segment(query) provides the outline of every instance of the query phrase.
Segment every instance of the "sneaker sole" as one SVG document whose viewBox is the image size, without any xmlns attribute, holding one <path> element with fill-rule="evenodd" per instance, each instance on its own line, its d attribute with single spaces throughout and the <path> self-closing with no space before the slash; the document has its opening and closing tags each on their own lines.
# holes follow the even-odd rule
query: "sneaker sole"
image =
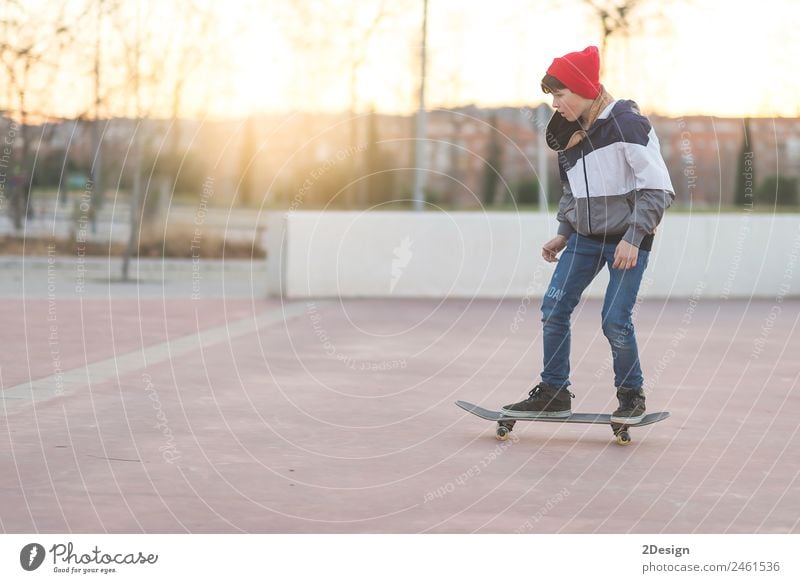
<svg viewBox="0 0 800 583">
<path fill-rule="evenodd" d="M 612 423 L 631 425 L 634 425 L 640 423 L 644 419 L 645 415 L 644 414 L 639 416 L 633 417 L 616 417 L 612 415 L 610 419 Z"/>
<path fill-rule="evenodd" d="M 551 418 L 566 418 L 571 416 L 571 410 L 556 412 L 537 412 L 515 411 L 504 409 L 500 409 L 502 414 L 509 417 L 514 417 L 522 419 Z"/>
</svg>

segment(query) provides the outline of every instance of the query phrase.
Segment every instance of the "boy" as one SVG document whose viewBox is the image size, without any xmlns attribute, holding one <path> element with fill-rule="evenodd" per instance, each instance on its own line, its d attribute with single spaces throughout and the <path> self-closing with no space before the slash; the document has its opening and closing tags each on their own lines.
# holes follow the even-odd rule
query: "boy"
<svg viewBox="0 0 800 583">
<path fill-rule="evenodd" d="M 527 399 L 504 407 L 503 413 L 521 418 L 542 417 L 568 417 L 571 413 L 571 393 L 569 389 L 570 317 L 584 290 L 604 266 L 608 265 L 610 276 L 602 310 L 602 329 L 611 346 L 619 407 L 612 415 L 613 423 L 638 424 L 646 415 L 643 379 L 634 332 L 632 314 L 642 277 L 647 265 L 656 227 L 675 196 L 669 175 L 660 153 L 658 140 L 647 118 L 641 115 L 634 101 L 613 99 L 599 82 L 600 61 L 597 47 L 591 47 L 554 59 L 541 83 L 544 92 L 552 95 L 555 112 L 548 125 L 546 135 L 549 146 L 557 151 L 563 192 L 559 205 L 557 236 L 543 245 L 542 255 L 547 262 L 558 262 L 542 304 L 544 360 L 541 382 L 530 391 Z M 563 250 L 560 261 L 556 256 Z"/>
</svg>

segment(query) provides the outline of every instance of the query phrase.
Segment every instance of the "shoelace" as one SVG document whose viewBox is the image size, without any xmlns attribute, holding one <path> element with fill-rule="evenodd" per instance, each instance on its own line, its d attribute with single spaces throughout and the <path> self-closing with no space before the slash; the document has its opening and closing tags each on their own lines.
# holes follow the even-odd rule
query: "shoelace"
<svg viewBox="0 0 800 583">
<path fill-rule="evenodd" d="M 529 399 L 532 399 L 540 392 L 541 388 L 541 384 L 538 384 L 532 388 L 529 392 Z"/>
<path fill-rule="evenodd" d="M 529 392 L 529 399 L 533 399 L 541 390 L 543 387 L 541 383 L 533 387 Z M 575 395 L 570 391 L 567 392 L 570 394 L 571 398 L 575 398 Z"/>
</svg>

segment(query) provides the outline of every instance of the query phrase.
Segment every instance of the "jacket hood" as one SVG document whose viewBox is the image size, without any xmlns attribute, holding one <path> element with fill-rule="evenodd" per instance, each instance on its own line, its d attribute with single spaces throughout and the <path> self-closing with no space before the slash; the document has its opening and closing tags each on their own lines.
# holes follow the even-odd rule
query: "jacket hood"
<svg viewBox="0 0 800 583">
<path fill-rule="evenodd" d="M 556 111 L 552 116 L 545 131 L 546 142 L 553 151 L 564 151 L 575 132 L 582 132 L 583 129 L 578 121 L 570 122 Z M 599 116 L 586 132 L 587 137 L 604 125 L 616 121 L 623 116 L 632 115 L 641 115 L 637 104 L 632 100 L 616 100 L 610 111 L 605 117 Z"/>
</svg>

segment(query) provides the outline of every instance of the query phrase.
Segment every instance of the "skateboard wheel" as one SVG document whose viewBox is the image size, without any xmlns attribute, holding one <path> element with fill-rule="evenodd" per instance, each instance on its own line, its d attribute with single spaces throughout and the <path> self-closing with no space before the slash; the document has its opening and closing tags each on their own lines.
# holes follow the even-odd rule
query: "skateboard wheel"
<svg viewBox="0 0 800 583">
<path fill-rule="evenodd" d="M 631 440 L 629 432 L 623 430 L 616 434 L 616 440 L 619 445 L 626 445 L 630 444 Z"/>
<path fill-rule="evenodd" d="M 508 439 L 510 431 L 507 427 L 499 426 L 496 431 L 496 440 L 504 441 Z"/>
</svg>

